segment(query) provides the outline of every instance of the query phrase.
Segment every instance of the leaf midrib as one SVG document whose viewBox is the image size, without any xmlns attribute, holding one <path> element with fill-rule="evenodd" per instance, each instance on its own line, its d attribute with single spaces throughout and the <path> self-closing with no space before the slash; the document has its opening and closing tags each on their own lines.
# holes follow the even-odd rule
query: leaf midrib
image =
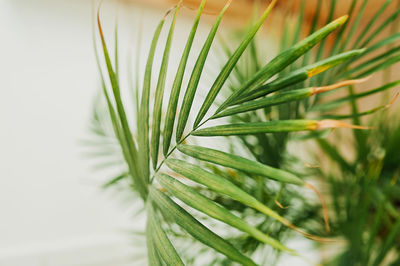
<svg viewBox="0 0 400 266">
<path fill-rule="evenodd" d="M 205 124 L 209 121 L 211 120 L 212 116 L 211 116 L 204 121 L 198 125 L 196 126 L 179 141 L 176 143 L 168 153 L 169 154 L 165 155 L 163 159 L 157 167 L 154 172 L 150 180 L 149 184 L 152 185 L 155 176 L 159 171 L 164 164 L 167 159 L 173 154 L 176 149 L 177 151 L 177 146 L 181 144 L 188 138 L 192 135 L 192 133 Z"/>
</svg>

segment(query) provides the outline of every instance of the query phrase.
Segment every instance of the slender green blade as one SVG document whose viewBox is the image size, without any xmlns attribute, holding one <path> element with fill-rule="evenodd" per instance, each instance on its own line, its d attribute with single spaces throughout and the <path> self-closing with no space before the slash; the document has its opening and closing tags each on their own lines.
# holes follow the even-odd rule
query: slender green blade
<svg viewBox="0 0 400 266">
<path fill-rule="evenodd" d="M 228 180 L 218 175 L 209 172 L 205 170 L 200 167 L 186 162 L 181 160 L 175 159 L 167 159 L 166 162 L 167 166 L 174 171 L 198 183 L 202 184 L 211 189 L 219 193 L 226 195 L 235 200 L 255 209 L 276 220 L 291 228 L 295 227 L 289 223 L 285 218 L 281 216 L 277 213 L 260 202 L 252 196 L 247 193 L 238 187 Z"/>
<path fill-rule="evenodd" d="M 168 265 L 185 266 L 181 259 L 179 255 L 168 238 L 167 235 L 161 226 L 161 223 L 156 214 L 150 203 L 147 208 L 148 218 L 148 222 L 150 226 L 150 229 L 155 246 L 158 253 L 165 263 Z"/>
<path fill-rule="evenodd" d="M 207 228 L 181 207 L 161 192 L 151 186 L 150 191 L 150 196 L 157 205 L 165 218 L 168 218 L 174 221 L 197 240 L 225 255 L 229 258 L 244 265 L 257 265 L 252 260 L 245 256 L 228 242 Z"/>
<path fill-rule="evenodd" d="M 188 186 L 165 174 L 158 173 L 156 177 L 160 184 L 176 197 L 178 198 L 188 205 L 210 216 L 242 231 L 252 236 L 260 241 L 269 245 L 279 250 L 288 252 L 292 254 L 297 255 L 294 251 L 286 247 L 276 240 L 261 232 L 233 214 L 225 208 L 219 205 Z"/>
<path fill-rule="evenodd" d="M 215 54 L 221 58 L 220 60 L 223 61 L 230 58 L 232 56 L 233 52 L 227 43 L 222 36 L 218 36 L 219 39 L 219 43 L 223 53 L 224 58 L 218 53 Z M 232 76 L 235 78 L 239 80 L 241 80 L 245 79 L 244 75 L 243 70 L 236 64 L 233 70 L 234 75 Z"/>
<path fill-rule="evenodd" d="M 190 110 L 192 106 L 193 101 L 202 73 L 209 51 L 223 16 L 230 4 L 230 0 L 222 10 L 219 15 L 210 31 L 210 32 L 199 55 L 196 63 L 193 70 L 182 104 L 181 110 L 179 116 L 178 123 L 176 131 L 176 142 L 179 142 L 182 136 L 189 116 Z"/>
<path fill-rule="evenodd" d="M 197 130 L 192 133 L 192 135 L 197 136 L 222 136 L 241 135 L 245 135 L 263 133 L 293 132 L 300 131 L 314 130 L 318 121 L 310 120 L 276 120 L 278 121 L 261 122 L 257 122 L 238 124 L 232 124 L 216 126 Z"/>
<path fill-rule="evenodd" d="M 154 241 L 153 236 L 150 225 L 150 221 L 148 219 L 146 227 L 146 240 L 148 255 L 149 265 L 154 266 L 162 266 L 162 260 L 159 255 L 156 249 Z"/>
<path fill-rule="evenodd" d="M 166 164 L 169 168 L 178 173 L 193 181 L 201 184 L 216 192 L 227 196 L 247 206 L 259 211 L 269 217 L 278 221 L 289 228 L 294 230 L 308 238 L 318 241 L 329 241 L 329 240 L 310 234 L 295 226 L 286 219 L 259 201 L 251 195 L 241 189 L 228 180 L 216 174 L 208 172 L 200 167 L 181 160 L 173 159 L 167 159 Z"/>
<path fill-rule="evenodd" d="M 132 177 L 136 183 L 137 187 L 142 198 L 145 199 L 147 195 L 147 190 L 144 179 L 140 177 L 138 170 L 138 155 L 136 147 L 128 122 L 124 107 L 122 102 L 118 79 L 113 69 L 110 57 L 101 25 L 100 18 L 100 10 L 97 11 L 97 23 L 101 40 L 102 47 L 112 89 L 117 110 L 119 118 L 117 117 L 105 87 L 104 80 L 102 74 L 103 85 L 103 89 L 107 102 L 115 133 L 120 140 L 121 146 L 124 152 L 130 171 Z"/>
<path fill-rule="evenodd" d="M 149 155 L 149 102 L 151 77 L 154 58 L 155 52 L 160 34 L 165 21 L 165 16 L 160 22 L 157 27 L 154 34 L 149 53 L 146 66 L 142 92 L 141 98 L 141 102 L 139 114 L 138 142 L 139 146 L 140 162 L 141 173 L 147 184 L 148 183 L 149 177 L 150 168 Z"/>
<path fill-rule="evenodd" d="M 260 61 L 259 63 L 260 57 L 258 53 L 256 38 L 253 38 L 249 45 L 249 66 L 247 67 L 249 71 L 257 71 L 260 67 Z M 251 22 L 250 26 L 257 22 L 257 18 L 259 11 L 259 2 L 255 2 L 253 9 L 252 21 Z M 237 64 L 235 68 L 239 66 Z"/>
<path fill-rule="evenodd" d="M 264 96 L 268 94 L 284 88 L 297 83 L 305 80 L 323 72 L 351 59 L 358 56 L 364 52 L 364 49 L 357 49 L 359 50 L 354 50 L 335 55 L 315 63 L 308 66 L 303 67 L 288 74 L 278 78 L 271 82 L 266 84 L 251 92 L 246 94 L 242 97 L 236 101 L 233 101 L 230 105 L 238 104 Z"/>
<path fill-rule="evenodd" d="M 167 110 L 163 134 L 163 154 L 167 156 L 171 141 L 173 131 L 176 113 L 179 96 L 184 75 L 186 67 L 187 62 L 193 42 L 199 23 L 201 15 L 205 6 L 206 0 L 202 0 L 195 19 L 184 50 L 178 68 L 172 87 Z"/>
<path fill-rule="evenodd" d="M 160 139 L 160 128 L 161 120 L 162 104 L 164 93 L 165 83 L 166 79 L 169 60 L 170 50 L 174 31 L 177 15 L 180 7 L 180 3 L 176 8 L 175 12 L 169 31 L 165 47 L 162 61 L 159 74 L 154 103 L 152 126 L 151 146 L 150 150 L 153 164 L 153 168 L 156 169 L 158 160 L 159 145 Z"/>
<path fill-rule="evenodd" d="M 221 111 L 244 94 L 249 93 L 261 86 L 266 81 L 282 70 L 297 59 L 308 51 L 333 31 L 346 22 L 348 16 L 344 16 L 337 19 L 311 35 L 301 41 L 287 50 L 281 53 L 265 66 L 255 74 L 253 78 L 246 82 L 244 85 L 229 96 L 227 100 L 218 108 L 217 113 Z"/>
<path fill-rule="evenodd" d="M 118 53 L 119 48 L 119 44 L 118 29 L 118 20 L 116 17 L 115 21 L 114 34 L 114 43 L 115 47 L 114 54 L 115 74 L 118 81 L 119 81 L 119 51 Z"/>
<path fill-rule="evenodd" d="M 229 59 L 219 74 L 206 97 L 203 103 L 195 120 L 194 127 L 195 128 L 199 125 L 201 121 L 204 117 L 213 103 L 238 61 L 245 50 L 268 16 L 271 11 L 277 0 L 273 0 L 258 21 L 251 28 L 242 42 Z"/>
<path fill-rule="evenodd" d="M 264 85 L 260 87 L 254 91 L 243 96 L 232 102 L 229 106 L 241 104 L 261 97 L 265 96 L 273 92 L 286 88 L 290 86 L 298 83 L 304 81 L 309 78 L 308 70 L 305 68 L 304 68 L 291 72 L 281 77 L 279 77 L 273 81 Z M 218 111 L 213 117 L 219 115 Z"/>
<path fill-rule="evenodd" d="M 138 189 L 141 196 L 144 199 L 147 193 L 145 187 L 146 187 L 142 180 L 139 176 L 138 169 L 139 168 L 138 163 L 137 156 L 136 158 L 132 158 L 128 147 L 125 139 L 123 135 L 122 129 L 117 117 L 116 113 L 110 99 L 103 81 L 103 92 L 105 96 L 113 129 L 121 147 L 123 155 L 127 163 L 129 170 L 129 174 L 132 179 L 135 186 Z M 105 187 L 111 185 L 120 180 L 120 178 L 115 178 L 103 186 Z M 123 178 L 123 175 L 120 175 L 121 179 Z M 136 149 L 133 151 L 136 152 Z"/>
<path fill-rule="evenodd" d="M 146 187 L 142 180 L 139 176 L 138 169 L 139 168 L 138 163 L 137 157 L 132 158 L 130 152 L 123 134 L 121 126 L 119 122 L 115 111 L 108 94 L 103 79 L 103 92 L 105 96 L 113 129 L 121 147 L 123 155 L 127 163 L 129 170 L 129 174 L 133 181 L 136 188 L 138 188 L 139 192 L 143 199 L 144 199 L 147 193 L 145 187 Z M 118 178 L 112 180 L 104 186 L 108 184 L 113 184 L 120 179 Z M 134 151 L 136 153 L 136 147 Z"/>
<path fill-rule="evenodd" d="M 135 71 L 133 71 L 133 55 L 132 57 L 133 49 L 128 51 L 127 73 L 129 73 L 128 78 L 128 85 L 133 97 L 132 99 L 134 104 L 134 117 L 136 121 L 136 128 L 139 128 L 138 122 L 140 103 L 140 98 L 139 94 L 140 82 L 140 59 L 141 50 L 142 34 L 142 24 L 138 28 L 136 39 L 135 59 L 134 61 L 135 67 Z"/>
<path fill-rule="evenodd" d="M 214 119 L 223 117 L 230 116 L 241 113 L 255 110 L 281 104 L 299 100 L 309 97 L 313 95 L 313 88 L 304 88 L 306 89 L 301 89 L 285 92 L 280 93 L 272 96 L 261 99 L 243 103 L 234 107 L 226 109 L 223 111 L 211 117 L 211 119 Z"/>
<path fill-rule="evenodd" d="M 245 172 L 264 176 L 282 182 L 294 184 L 299 185 L 304 185 L 305 183 L 303 180 L 293 174 L 286 171 L 271 167 L 267 165 L 254 161 L 235 155 L 216 150 L 203 147 L 180 144 L 178 146 L 178 150 L 187 155 L 197 159 L 209 162 L 239 170 Z"/>
</svg>

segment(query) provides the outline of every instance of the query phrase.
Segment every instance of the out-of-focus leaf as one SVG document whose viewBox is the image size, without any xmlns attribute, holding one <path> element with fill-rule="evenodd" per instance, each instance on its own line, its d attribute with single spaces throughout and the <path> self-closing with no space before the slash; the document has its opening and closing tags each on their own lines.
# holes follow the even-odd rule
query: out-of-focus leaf
<svg viewBox="0 0 400 266">
<path fill-rule="evenodd" d="M 184 266 L 184 264 L 181 259 L 179 255 L 168 238 L 167 234 L 165 232 L 161 226 L 161 223 L 151 205 L 148 205 L 147 209 L 148 217 L 149 230 L 154 244 L 156 248 L 157 252 L 163 260 L 167 265 L 171 265 Z"/>
<path fill-rule="evenodd" d="M 156 177 L 163 187 L 170 191 L 175 196 L 190 206 L 208 215 L 209 216 L 221 221 L 249 234 L 259 240 L 279 250 L 288 252 L 295 255 L 294 251 L 286 247 L 276 240 L 263 233 L 254 227 L 234 215 L 226 209 L 207 198 L 192 188 L 183 184 L 170 176 L 163 174 L 157 174 Z"/>
<path fill-rule="evenodd" d="M 292 224 L 286 219 L 265 205 L 249 194 L 226 179 L 218 175 L 209 172 L 196 165 L 191 164 L 181 160 L 173 159 L 167 159 L 166 163 L 169 168 L 178 173 L 221 194 L 228 196 L 233 199 L 259 211 L 264 214 L 278 221 L 284 225 L 298 232 L 311 239 L 325 241 L 324 239 L 312 235 L 303 231 Z"/>
<path fill-rule="evenodd" d="M 181 207 L 161 192 L 152 187 L 150 189 L 150 195 L 153 200 L 160 210 L 164 216 L 174 221 L 185 230 L 190 234 L 197 240 L 225 255 L 229 258 L 244 265 L 256 265 L 253 261 L 244 255 L 225 240 L 211 231 L 203 225 Z"/>
</svg>

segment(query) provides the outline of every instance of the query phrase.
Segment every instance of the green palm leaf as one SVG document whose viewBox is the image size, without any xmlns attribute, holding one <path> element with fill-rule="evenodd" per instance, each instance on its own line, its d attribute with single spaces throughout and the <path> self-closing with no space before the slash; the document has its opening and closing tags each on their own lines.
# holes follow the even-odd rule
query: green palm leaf
<svg viewBox="0 0 400 266">
<path fill-rule="evenodd" d="M 287 50 L 281 53 L 265 66 L 255 74 L 253 78 L 248 81 L 240 88 L 233 93 L 219 108 L 217 112 L 221 111 L 233 101 L 238 99 L 237 98 L 242 95 L 251 92 L 256 89 L 260 86 L 266 81 L 277 73 L 284 69 L 287 66 L 292 63 L 308 51 L 320 41 L 333 31 L 346 22 L 348 18 L 347 16 L 343 16 L 332 22 L 313 34 L 303 40 Z"/>
<path fill-rule="evenodd" d="M 305 185 L 305 182 L 301 179 L 293 174 L 282 170 L 273 168 L 255 161 L 250 160 L 242 157 L 219 151 L 207 148 L 196 146 L 186 145 L 182 144 L 178 146 L 178 150 L 185 154 L 200 160 L 211 162 L 219 165 L 228 167 L 246 172 L 264 176 L 270 178 L 274 179 L 281 182 L 294 184 L 299 185 Z"/>
<path fill-rule="evenodd" d="M 262 25 L 268 16 L 277 1 L 278 0 L 273 0 L 260 18 L 255 25 L 251 27 L 246 36 L 239 46 L 232 55 L 221 71 L 210 90 L 205 99 L 196 118 L 194 123 L 194 127 L 197 127 L 213 103 L 224 84 L 230 74 L 243 53 Z"/>
<path fill-rule="evenodd" d="M 198 59 L 192 73 L 183 101 L 179 117 L 178 122 L 176 133 L 176 141 L 179 142 L 182 136 L 189 116 L 190 110 L 192 106 L 193 101 L 200 79 L 207 57 L 216 33 L 223 16 L 230 4 L 229 1 L 226 6 L 222 10 L 219 15 L 215 23 L 210 31 L 209 35 L 198 57 Z"/>
<path fill-rule="evenodd" d="M 284 246 L 276 240 L 261 232 L 233 214 L 226 209 L 218 205 L 190 187 L 165 174 L 158 174 L 157 179 L 164 187 L 178 198 L 190 206 L 214 218 L 234 227 L 279 250 L 288 252 L 297 255 L 294 251 Z"/>
<path fill-rule="evenodd" d="M 174 81 L 172 88 L 167 111 L 166 116 L 164 129 L 163 136 L 163 154 L 167 156 L 171 141 L 177 108 L 183 77 L 186 69 L 186 65 L 194 39 L 199 23 L 201 15 L 205 6 L 206 0 L 202 0 L 196 16 L 184 50 L 182 56 Z"/>
<path fill-rule="evenodd" d="M 152 199 L 156 203 L 163 215 L 174 221 L 184 229 L 196 239 L 211 247 L 217 251 L 227 256 L 227 257 L 244 265 L 256 265 L 252 260 L 243 255 L 235 248 L 229 243 L 211 231 L 203 225 L 181 207 L 161 192 L 154 188 L 150 188 L 150 195 Z"/>
<path fill-rule="evenodd" d="M 147 61 L 144 80 L 142 92 L 141 97 L 141 103 L 139 111 L 138 133 L 139 147 L 141 170 L 141 174 L 147 184 L 149 177 L 150 173 L 149 172 L 150 168 L 149 155 L 149 104 L 150 88 L 152 69 L 156 47 L 163 25 L 165 21 L 165 16 L 160 22 L 155 31 L 151 45 Z"/>
<path fill-rule="evenodd" d="M 151 235 L 152 241 L 151 241 L 155 246 L 159 255 L 167 265 L 184 265 L 180 257 L 171 243 L 162 227 L 158 217 L 150 204 L 147 209 L 148 217 L 148 223 L 149 227 L 148 231 Z"/>
<path fill-rule="evenodd" d="M 162 102 L 164 94 L 164 90 L 167 72 L 168 67 L 170 50 L 172 41 L 173 34 L 175 26 L 177 14 L 179 10 L 181 2 L 176 8 L 175 12 L 170 28 L 164 51 L 163 59 L 161 65 L 156 91 L 154 103 L 152 132 L 151 143 L 151 154 L 154 170 L 157 166 L 159 148 L 160 134 L 161 115 L 162 109 Z"/>
</svg>

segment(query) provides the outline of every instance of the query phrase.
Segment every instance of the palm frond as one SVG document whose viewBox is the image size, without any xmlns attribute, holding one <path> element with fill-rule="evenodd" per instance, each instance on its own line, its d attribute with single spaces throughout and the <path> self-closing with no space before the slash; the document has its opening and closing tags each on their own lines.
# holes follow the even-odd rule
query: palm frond
<svg viewBox="0 0 400 266">
<path fill-rule="evenodd" d="M 331 240 L 319 226 L 324 221 L 329 232 L 329 223 L 325 210 L 322 218 L 319 213 L 322 208 L 317 204 L 309 204 L 301 189 L 314 189 L 289 161 L 286 147 L 295 131 L 313 132 L 335 128 L 367 129 L 356 118 L 374 113 L 384 108 L 379 107 L 363 112 L 356 110 L 357 99 L 393 88 L 400 83 L 394 81 L 372 90 L 329 101 L 321 101 L 329 92 L 346 86 L 351 92 L 352 86 L 363 81 L 357 79 L 368 76 L 391 66 L 399 61 L 398 46 L 362 63 L 367 55 L 398 40 L 398 33 L 378 41 L 376 37 L 396 19 L 400 13 L 396 11 L 375 30 L 365 29 L 358 40 L 354 39 L 368 1 L 364 1 L 359 12 L 355 12 L 355 0 L 348 11 L 354 17 L 343 16 L 334 20 L 336 0 L 332 0 L 326 25 L 317 30 L 322 0 L 318 4 L 309 35 L 301 41 L 305 2 L 301 3 L 301 10 L 295 30 L 287 33 L 280 53 L 263 66 L 260 62 L 256 36 L 277 1 L 272 1 L 258 19 L 241 36 L 237 48 L 232 50 L 227 45 L 223 47 L 227 58 L 198 110 L 191 110 L 202 76 L 206 75 L 207 61 L 216 35 L 230 1 L 220 11 L 198 55 L 180 108 L 178 108 L 181 89 L 189 58 L 206 1 L 202 0 L 198 9 L 175 75 L 164 118 L 162 105 L 170 58 L 171 45 L 181 3 L 175 6 L 164 49 L 155 90 L 155 99 L 151 99 L 153 63 L 163 26 L 170 12 L 163 17 L 156 28 L 148 54 L 138 111 L 137 138 L 134 138 L 121 94 L 118 65 L 118 48 L 114 52 L 114 67 L 111 61 L 98 14 L 97 22 L 108 79 L 107 82 L 95 47 L 109 119 L 126 165 L 126 172 L 107 182 L 107 188 L 130 176 L 132 188 L 139 193 L 146 206 L 147 221 L 146 232 L 149 261 L 151 265 L 183 265 L 187 263 L 176 240 L 181 233 L 176 230 L 176 226 L 216 253 L 223 254 L 225 261 L 233 261 L 246 265 L 257 265 L 252 256 L 258 248 L 269 246 L 278 253 L 282 252 L 297 256 L 301 254 L 283 244 L 283 232 L 296 231 L 309 238 L 322 242 Z M 347 160 L 328 141 L 310 134 L 327 154 L 349 175 L 357 170 L 357 164 Z M 399 233 L 399 224 L 396 220 L 380 253 L 374 257 L 374 263 L 380 263 L 385 257 Z M 224 137 L 226 145 L 221 144 L 211 148 L 188 144 L 202 137 L 212 137 L 237 136 L 234 140 Z M 344 104 L 353 105 L 353 113 L 344 117 L 322 112 L 332 110 Z M 234 230 L 240 237 L 224 237 L 209 225 L 216 221 L 222 222 L 224 230 Z M 303 208 L 297 212 L 295 208 L 279 209 L 276 204 L 278 198 L 283 202 L 299 199 Z M 327 46 L 326 37 L 332 35 L 339 39 L 330 50 Z M 387 6 L 387 1 L 372 19 L 373 25 Z M 353 125 L 338 120 L 353 117 Z M 375 235 L 382 220 L 377 218 L 374 229 Z M 312 219 L 318 226 L 303 228 Z M 189 119 L 193 113 L 197 114 L 192 125 Z M 207 117 L 213 105 L 218 109 Z M 115 42 L 118 47 L 118 35 L 115 29 Z M 227 94 L 223 89 L 228 86 L 232 90 Z M 217 96 L 225 97 L 218 105 Z M 335 202 L 336 210 L 340 210 L 339 202 Z M 325 116 L 337 120 L 321 119 Z M 192 130 L 185 134 L 188 125 Z M 211 120 L 215 124 L 207 125 Z M 162 155 L 159 150 L 162 143 Z"/>
</svg>

